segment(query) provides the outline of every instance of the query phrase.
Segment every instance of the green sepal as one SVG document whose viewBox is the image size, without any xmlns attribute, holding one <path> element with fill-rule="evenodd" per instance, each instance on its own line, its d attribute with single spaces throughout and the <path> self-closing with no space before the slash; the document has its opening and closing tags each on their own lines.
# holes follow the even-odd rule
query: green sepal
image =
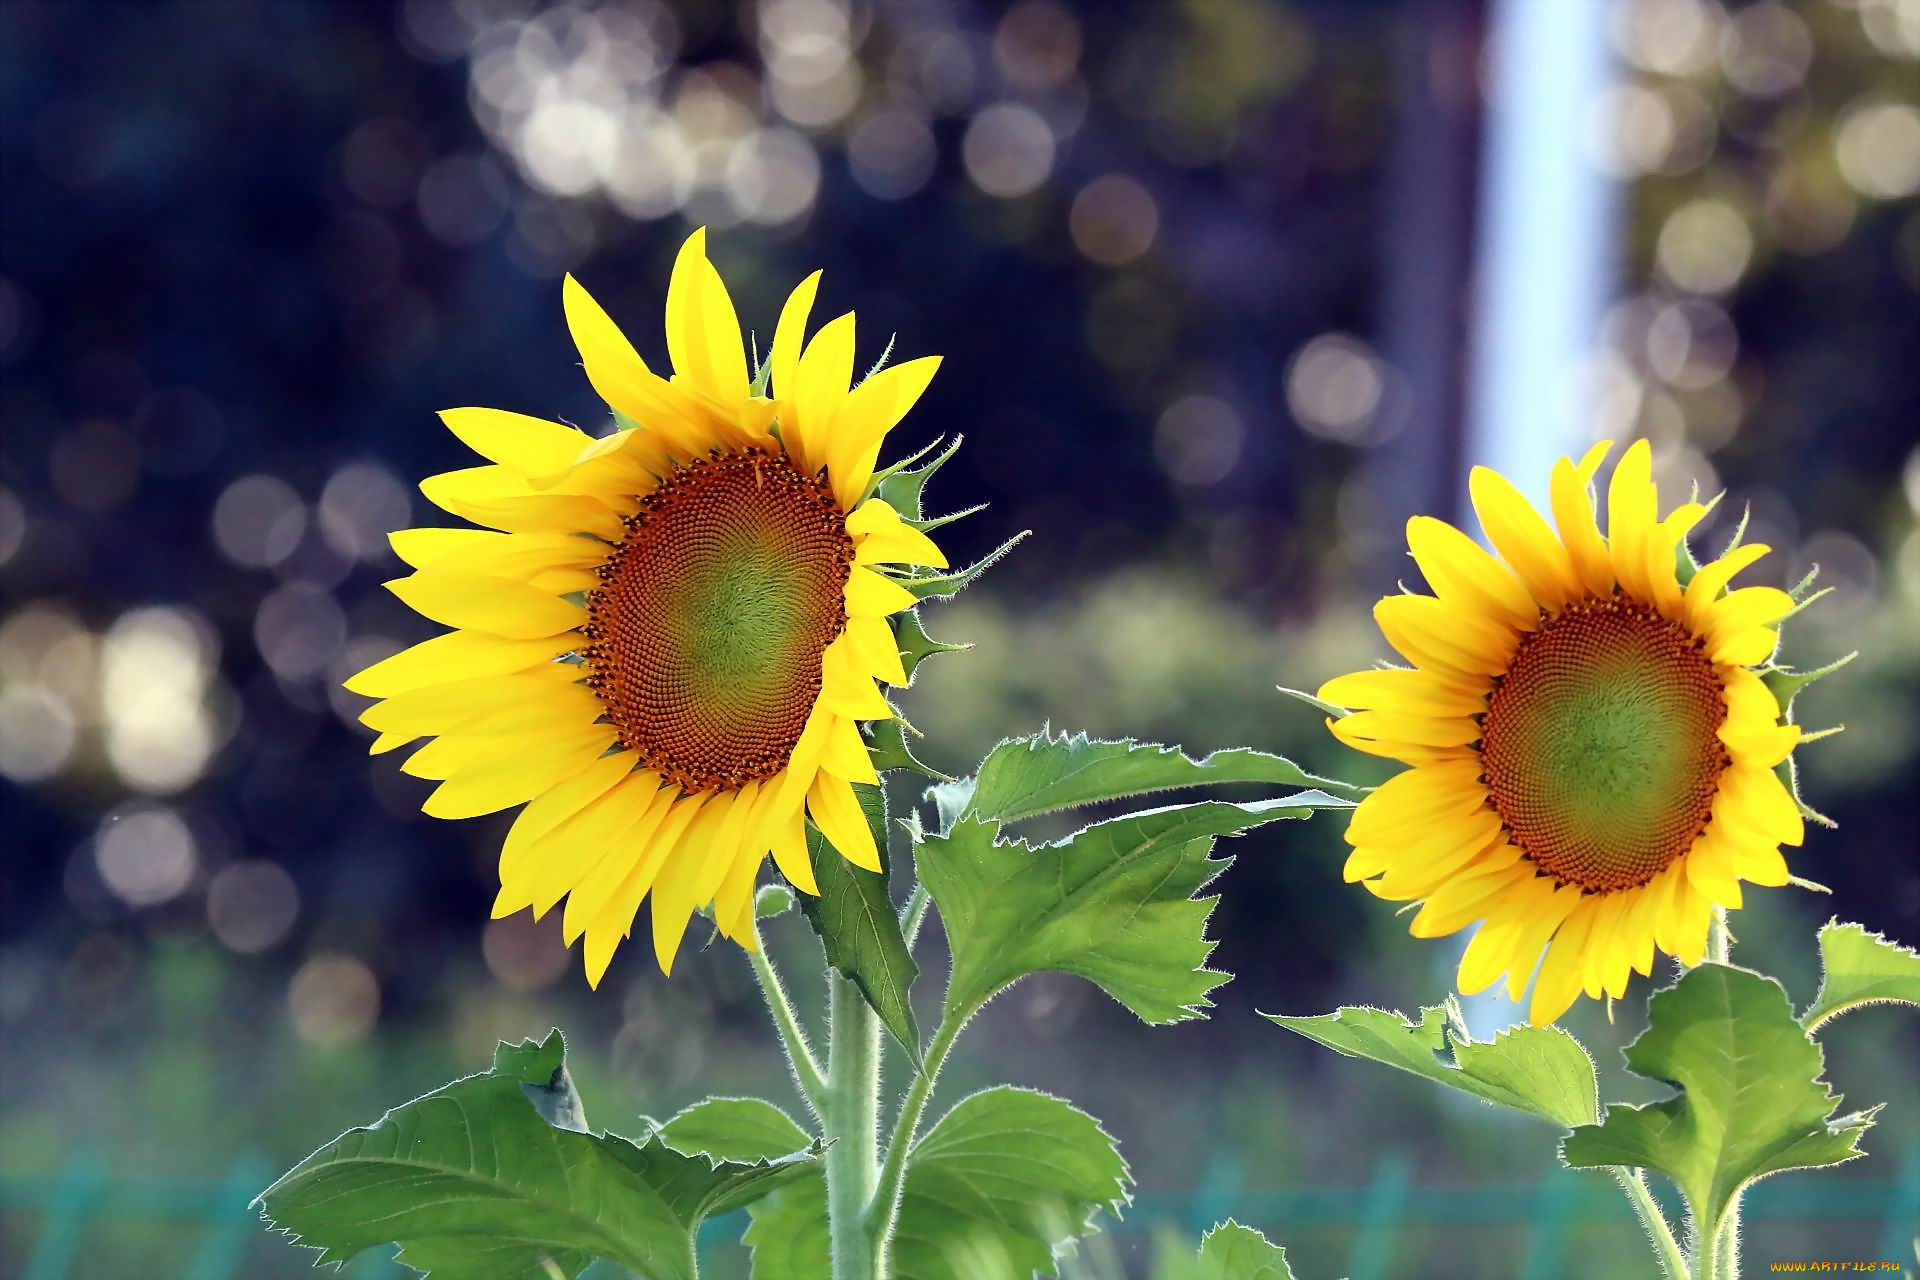
<svg viewBox="0 0 1920 1280">
<path fill-rule="evenodd" d="M 1339 719 L 1352 713 L 1349 709 L 1332 704 L 1306 692 L 1285 686 L 1276 686 L 1277 690 L 1287 696 L 1312 707 L 1332 718 Z"/>
<path fill-rule="evenodd" d="M 1781 1171 L 1837 1165 L 1864 1155 L 1857 1145 L 1877 1110 L 1836 1115 L 1840 1099 L 1823 1081 L 1824 1052 L 1795 1018 L 1783 987 L 1769 977 L 1735 966 L 1707 962 L 1649 998 L 1649 1027 L 1626 1049 L 1626 1064 L 1634 1073 L 1669 1084 L 1679 1092 L 1671 1099 L 1641 1106 L 1613 1104 L 1601 1124 L 1578 1127 L 1562 1144 L 1562 1159 L 1572 1168 L 1625 1166 L 1662 1172 L 1679 1184 L 1703 1237 L 1718 1233 L 1729 1205 L 1753 1181 Z"/>
<path fill-rule="evenodd" d="M 853 788 L 872 831 L 882 868 L 877 874 L 848 862 L 810 820 L 806 826 L 808 849 L 819 895 L 800 894 L 801 909 L 822 943 L 827 962 L 853 982 L 886 1027 L 919 1066 L 922 1052 L 909 994 L 919 969 L 911 957 L 889 889 L 891 861 L 889 853 L 885 795 L 880 787 L 858 783 Z"/>
<path fill-rule="evenodd" d="M 639 422 L 617 409 L 612 409 L 611 413 L 615 431 L 618 432 L 638 429 L 641 425 Z"/>
<path fill-rule="evenodd" d="M 866 371 L 859 381 L 863 382 L 871 378 L 884 369 L 889 361 L 897 341 L 898 333 L 890 334 L 888 340 L 881 354 Z"/>
<path fill-rule="evenodd" d="M 1801 671 L 1778 665 L 1770 666 L 1758 672 L 1762 680 L 1773 694 L 1784 714 L 1790 714 L 1795 700 L 1802 690 L 1819 680 L 1841 669 L 1858 657 L 1857 650 L 1819 668 Z"/>
<path fill-rule="evenodd" d="M 1818 939 L 1822 964 L 1822 981 L 1818 993 L 1799 1021 L 1811 1032 L 1832 1018 L 1868 1004 L 1893 1003 L 1920 1007 L 1920 954 L 1859 925 L 1831 919 L 1819 930 Z"/>
<path fill-rule="evenodd" d="M 933 638 L 926 630 L 917 607 L 894 616 L 896 641 L 909 688 L 913 682 L 920 665 L 928 658 L 939 654 L 966 651 L 974 646 L 970 644 L 941 642 Z"/>
<path fill-rule="evenodd" d="M 1446 1005 L 1423 1008 L 1417 1023 L 1395 1012 L 1363 1007 L 1344 1007 L 1334 1013 L 1312 1017 L 1261 1016 L 1347 1056 L 1369 1059 L 1569 1129 L 1596 1122 L 1600 1115 L 1595 1068 L 1590 1054 L 1572 1035 L 1557 1027 L 1514 1026 L 1498 1033 L 1492 1041 L 1474 1041 L 1467 1033 L 1457 1003 L 1450 997 Z"/>
<path fill-rule="evenodd" d="M 1030 534 L 1031 530 L 1022 530 L 966 568 L 950 572 L 897 577 L 896 582 L 923 601 L 934 599 L 943 600 L 951 598 L 974 581 L 986 570 L 1005 556 Z"/>
<path fill-rule="evenodd" d="M 885 501 L 907 522 L 915 523 L 923 519 L 923 494 L 926 483 L 958 450 L 964 437 L 956 434 L 946 447 L 924 464 L 915 465 L 940 446 L 941 440 L 937 439 L 916 452 L 878 472 L 870 488 L 871 492 Z"/>
<path fill-rule="evenodd" d="M 907 723 L 897 715 L 889 720 L 869 722 L 865 727 L 868 751 L 874 768 L 879 773 L 903 769 L 914 771 L 936 782 L 951 782 L 951 777 L 925 764 L 915 757 L 907 741 Z"/>
<path fill-rule="evenodd" d="M 1791 755 L 1775 767 L 1775 772 L 1789 792 L 1803 818 L 1825 828 L 1834 829 L 1839 825 L 1836 821 L 1813 807 L 1804 799 L 1799 782 L 1799 764 L 1796 756 Z"/>
</svg>

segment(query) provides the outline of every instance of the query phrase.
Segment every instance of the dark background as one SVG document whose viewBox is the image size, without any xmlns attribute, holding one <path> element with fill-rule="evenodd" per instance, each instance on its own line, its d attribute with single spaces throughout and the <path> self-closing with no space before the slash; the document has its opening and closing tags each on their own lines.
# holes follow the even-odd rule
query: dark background
<svg viewBox="0 0 1920 1280">
<path fill-rule="evenodd" d="M 744 963 L 725 946 L 688 954 L 669 982 L 637 947 L 589 994 L 551 919 L 486 922 L 504 817 L 440 824 L 416 813 L 427 786 L 369 759 L 340 677 L 429 630 L 378 586 L 396 572 L 384 531 L 435 520 L 413 483 L 466 461 L 432 411 L 477 403 L 591 424 L 602 418 L 560 321 L 559 274 L 575 271 L 653 359 L 669 262 L 691 224 L 710 226 L 711 252 L 763 346 L 787 288 L 824 266 L 820 317 L 857 309 L 865 352 L 946 357 L 896 446 L 966 434 L 933 497 L 989 509 L 942 533 L 957 561 L 1031 528 L 1020 550 L 929 626 L 976 649 L 930 664 L 906 702 L 932 764 L 963 772 L 998 736 L 1053 725 L 1214 747 L 1247 743 L 1363 780 L 1380 776 L 1272 686 L 1307 687 L 1385 654 L 1365 609 L 1405 577 L 1400 525 L 1413 510 L 1451 515 L 1469 451 L 1463 432 L 1484 141 L 1487 9 L 1474 3 L 830 3 L 82 3 L 0 2 L 0 729 L 5 858 L 0 877 L 0 1272 L 46 1274 L 62 1205 L 92 1206 L 70 1273 L 296 1275 L 306 1261 L 234 1211 L 253 1189 L 335 1131 L 485 1061 L 490 1042 L 565 1026 L 595 1122 L 620 1129 L 716 1090 L 787 1096 Z M 1715 547 L 1743 509 L 1776 551 L 1754 576 L 1789 583 L 1817 561 L 1834 592 L 1789 629 L 1793 662 L 1864 656 L 1804 699 L 1803 720 L 1849 728 L 1803 753 L 1808 793 L 1841 827 L 1812 833 L 1793 868 L 1835 892 L 1751 891 L 1738 954 L 1811 997 L 1814 927 L 1830 914 L 1919 940 L 1920 626 L 1920 39 L 1911 3 L 1645 0 L 1611 12 L 1616 86 L 1566 132 L 1615 182 L 1618 237 L 1591 247 L 1613 283 L 1586 377 L 1593 419 L 1564 441 L 1651 436 L 1671 503 L 1692 483 L 1730 494 L 1698 545 Z M 1253 1016 L 1364 1003 L 1411 1009 L 1447 991 L 1456 945 L 1412 941 L 1386 906 L 1340 883 L 1337 821 L 1241 839 L 1212 931 L 1231 984 L 1210 1022 L 1147 1030 L 1086 985 L 1043 976 L 996 1003 L 964 1044 L 944 1097 L 1000 1078 L 1065 1093 L 1104 1119 L 1133 1164 L 1143 1199 L 1087 1267 L 1143 1269 L 1154 1233 L 1235 1213 L 1289 1243 L 1303 1275 L 1644 1274 L 1633 1227 L 1602 1179 L 1550 1194 L 1553 1135 L 1298 1041 Z M 1849 1103 L 1893 1102 L 1849 1169 L 1764 1184 L 1747 1257 L 1872 1258 L 1920 1213 L 1912 1022 L 1876 1009 L 1822 1036 Z M 1617 1065 L 1642 1016 L 1644 981 L 1609 1020 L 1589 1002 L 1567 1019 L 1602 1062 L 1605 1096 L 1653 1097 Z M 804 1001 L 817 999 L 804 926 L 773 926 Z M 1305 1211 L 1296 1189 L 1354 1190 L 1345 1214 Z M 742 1265 L 716 1240 L 714 1275 Z"/>
</svg>

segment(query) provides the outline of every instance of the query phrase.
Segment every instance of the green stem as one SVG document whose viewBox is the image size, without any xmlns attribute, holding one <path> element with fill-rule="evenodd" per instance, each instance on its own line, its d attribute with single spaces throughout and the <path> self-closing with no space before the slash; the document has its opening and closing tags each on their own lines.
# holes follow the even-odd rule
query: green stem
<svg viewBox="0 0 1920 1280">
<path fill-rule="evenodd" d="M 1610 1170 L 1625 1191 L 1653 1245 L 1666 1280 L 1688 1280 L 1690 1273 L 1687 1259 L 1649 1188 L 1641 1171 L 1617 1166 Z"/>
<path fill-rule="evenodd" d="M 821 1117 L 829 1145 L 825 1153 L 833 1280 L 879 1280 L 872 1239 L 865 1229 L 865 1213 L 874 1191 L 877 1168 L 881 1024 L 855 985 L 836 971 L 829 974 L 830 1031 L 825 1114 Z"/>
<path fill-rule="evenodd" d="M 823 1121 L 827 1094 L 827 1081 L 808 1044 L 803 1030 L 760 936 L 756 919 L 753 925 L 753 945 L 749 954 L 763 998 L 779 1032 L 789 1065 L 801 1094 L 816 1118 Z"/>
<path fill-rule="evenodd" d="M 915 883 L 902 915 L 902 929 L 906 946 L 911 951 L 926 915 L 930 901 L 930 896 L 923 883 Z"/>
<path fill-rule="evenodd" d="M 970 1010 L 946 1015 L 929 1043 L 920 1069 L 902 1102 L 888 1145 L 865 1224 L 879 1264 L 878 1276 L 887 1278 L 891 1270 L 890 1250 L 901 1202 L 908 1157 L 917 1137 L 918 1126 L 937 1081 L 937 1077 L 960 1032 L 972 1014 Z"/>
<path fill-rule="evenodd" d="M 1740 1196 L 1737 1191 L 1729 1200 L 1718 1229 L 1702 1240 L 1702 1274 L 1718 1280 L 1736 1280 L 1738 1273 L 1741 1219 Z M 1730 964 L 1733 939 L 1728 926 L 1725 908 L 1716 907 L 1709 932 L 1708 957 L 1713 963 Z"/>
</svg>

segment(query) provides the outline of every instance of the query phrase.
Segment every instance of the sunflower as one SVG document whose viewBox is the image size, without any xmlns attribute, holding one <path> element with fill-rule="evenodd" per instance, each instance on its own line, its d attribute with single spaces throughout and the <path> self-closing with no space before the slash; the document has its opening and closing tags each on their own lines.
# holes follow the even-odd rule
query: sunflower
<svg viewBox="0 0 1920 1280">
<path fill-rule="evenodd" d="M 1496 557 L 1453 526 L 1426 516 L 1408 522 L 1409 547 L 1434 595 L 1400 594 L 1380 600 L 1373 613 L 1387 641 L 1413 665 L 1340 676 L 1318 690 L 1321 700 L 1353 711 L 1328 725 L 1350 747 L 1412 765 L 1369 794 L 1350 820 L 1345 876 L 1387 900 L 1422 903 L 1409 928 L 1414 937 L 1441 937 L 1482 921 L 1459 966 L 1459 988 L 1471 995 L 1506 975 L 1509 995 L 1519 999 L 1545 946 L 1528 1013 L 1534 1025 L 1555 1021 L 1579 995 L 1622 997 L 1633 971 L 1649 977 L 1656 948 L 1691 966 L 1702 960 L 1715 910 L 1741 906 L 1741 882 L 1778 887 L 1790 879 L 1779 845 L 1802 842 L 1802 811 L 1778 772 L 1801 738 L 1757 668 L 1770 662 L 1794 598 L 1771 586 L 1728 587 L 1732 578 L 1767 553 L 1765 545 L 1740 545 L 1695 570 L 1684 539 L 1710 508 L 1690 501 L 1660 519 L 1646 441 L 1625 451 L 1607 489 L 1607 537 L 1598 530 L 1592 482 L 1609 445 L 1555 464 L 1550 499 L 1558 535 L 1507 479 L 1483 467 L 1471 473 L 1470 496 Z"/>
<path fill-rule="evenodd" d="M 530 907 L 538 918 L 566 898 L 563 931 L 569 945 L 583 936 L 587 979 L 596 987 L 649 896 L 655 956 L 668 973 L 693 912 L 711 906 L 720 933 L 751 948 L 754 880 L 767 854 L 799 890 L 817 893 L 805 837 L 808 818 L 848 862 L 878 871 L 879 852 L 852 787 L 878 779 L 860 724 L 893 715 L 875 682 L 907 682 L 891 618 L 917 602 L 884 565 L 946 567 L 935 543 L 872 492 L 882 441 L 925 390 L 940 361 L 932 356 L 885 368 L 854 385 L 854 315 L 839 316 L 802 342 L 821 274 L 813 273 L 790 294 L 763 369 L 750 374 L 734 306 L 697 230 L 678 253 L 665 303 L 671 378 L 656 375 L 584 289 L 568 276 L 563 294 L 566 319 L 589 380 L 623 427 L 599 439 L 569 426 L 484 407 L 446 410 L 442 421 L 488 464 L 431 477 L 420 488 L 435 505 L 480 527 L 397 531 L 392 545 L 414 572 L 385 585 L 412 609 L 451 630 L 359 672 L 346 687 L 378 700 L 363 713 L 378 753 L 429 737 L 401 768 L 439 783 L 422 808 L 436 818 L 467 818 L 524 804 L 502 847 L 496 919 Z"/>
</svg>

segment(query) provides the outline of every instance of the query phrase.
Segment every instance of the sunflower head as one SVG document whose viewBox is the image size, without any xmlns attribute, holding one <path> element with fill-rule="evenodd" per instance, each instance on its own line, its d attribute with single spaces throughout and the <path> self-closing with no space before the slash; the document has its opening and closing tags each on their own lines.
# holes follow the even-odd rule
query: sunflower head
<svg viewBox="0 0 1920 1280">
<path fill-rule="evenodd" d="M 895 715 L 878 686 L 909 681 L 895 624 L 927 595 L 950 594 L 956 583 L 918 510 L 919 485 L 947 454 L 920 468 L 897 509 L 877 465 L 885 438 L 924 392 L 940 361 L 932 356 L 881 369 L 856 382 L 853 314 L 805 332 L 821 275 L 807 277 L 785 303 L 765 365 L 750 370 L 734 306 L 696 231 L 678 253 L 665 305 L 670 376 L 657 375 L 582 287 L 565 280 L 565 316 L 590 382 L 611 408 L 617 429 L 603 436 L 497 409 L 449 409 L 442 420 L 487 463 L 423 481 L 427 498 L 476 527 L 403 530 L 392 540 L 413 573 L 386 585 L 415 610 L 451 630 L 356 674 L 347 688 L 378 700 L 363 714 L 379 752 L 428 738 L 402 768 L 440 783 L 423 805 L 434 817 L 469 817 L 525 804 L 504 839 L 496 917 L 529 908 L 542 915 L 564 900 L 567 942 L 584 937 L 588 979 L 596 985 L 648 900 L 657 959 L 668 970 L 694 911 L 711 908 L 721 933 L 751 947 L 754 882 L 769 853 L 796 888 L 817 893 L 804 833 L 810 821 L 849 862 L 877 871 L 880 855 L 852 788 L 878 781 L 872 749 L 860 726 Z"/>
<path fill-rule="evenodd" d="M 1374 610 L 1385 639 L 1411 664 L 1341 676 L 1320 688 L 1320 700 L 1352 711 L 1327 723 L 1348 746 L 1410 765 L 1367 797 L 1350 822 L 1345 876 L 1388 900 L 1421 902 L 1410 931 L 1436 937 L 1481 922 L 1459 966 L 1460 989 L 1473 994 L 1504 976 L 1515 1000 L 1533 979 L 1530 1020 L 1551 1023 L 1579 996 L 1623 996 L 1632 972 L 1650 976 L 1655 950 L 1699 964 L 1715 911 L 1740 907 L 1743 882 L 1776 887 L 1790 880 L 1779 846 L 1801 844 L 1804 811 L 1792 789 L 1790 756 L 1802 736 L 1773 690 L 1779 622 L 1798 607 L 1792 595 L 1768 586 L 1730 588 L 1731 579 L 1769 551 L 1759 544 L 1736 545 L 1707 565 L 1694 564 L 1685 536 L 1710 508 L 1690 501 L 1661 518 L 1644 440 L 1623 455 L 1607 488 L 1607 535 L 1601 535 L 1592 483 L 1608 445 L 1556 464 L 1550 489 L 1556 530 L 1500 475 L 1479 467 L 1469 489 L 1493 554 L 1450 525 L 1424 516 L 1409 521 L 1409 548 L 1434 594 L 1388 596 Z"/>
</svg>

